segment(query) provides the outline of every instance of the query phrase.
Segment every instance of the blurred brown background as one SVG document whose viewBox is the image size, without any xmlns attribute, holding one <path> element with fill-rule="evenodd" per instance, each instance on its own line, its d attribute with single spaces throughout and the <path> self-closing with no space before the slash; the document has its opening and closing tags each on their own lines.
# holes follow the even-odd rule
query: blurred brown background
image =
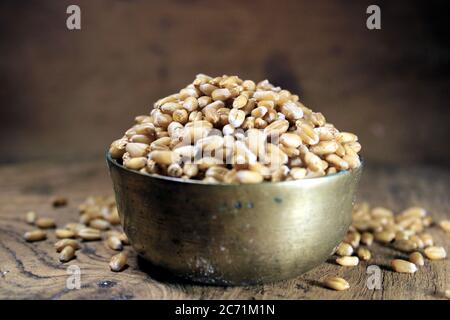
<svg viewBox="0 0 450 320">
<path fill-rule="evenodd" d="M 371 31 L 366 28 L 366 8 L 372 1 L 184 1 L 96 0 L 42 1 L 0 1 L 0 140 L 1 163 L 32 160 L 101 159 L 109 143 L 129 127 L 135 115 L 147 113 L 155 99 L 176 91 L 191 81 L 198 72 L 212 75 L 237 74 L 244 78 L 259 80 L 267 78 L 276 84 L 298 93 L 306 105 L 325 114 L 338 128 L 355 132 L 360 136 L 367 161 L 374 164 L 419 164 L 448 165 L 450 158 L 449 138 L 450 58 L 448 1 L 378 1 L 382 14 L 382 30 Z M 69 31 L 66 27 L 66 7 L 71 4 L 79 4 L 82 11 L 82 31 Z"/>
</svg>

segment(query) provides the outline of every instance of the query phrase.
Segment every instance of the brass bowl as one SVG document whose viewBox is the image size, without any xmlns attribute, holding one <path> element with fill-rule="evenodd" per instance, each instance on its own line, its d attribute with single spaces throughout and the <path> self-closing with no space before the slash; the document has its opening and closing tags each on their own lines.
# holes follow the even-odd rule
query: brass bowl
<svg viewBox="0 0 450 320">
<path fill-rule="evenodd" d="M 113 183 L 118 209 L 123 227 L 134 249 L 153 265 L 166 270 L 176 276 L 196 282 L 223 285 L 245 285 L 271 282 L 295 277 L 325 261 L 333 252 L 344 236 L 351 222 L 352 203 L 363 167 L 323 177 L 285 182 L 237 185 L 221 184 L 214 185 L 163 176 L 151 176 L 127 169 L 107 155 L 107 161 Z"/>
</svg>

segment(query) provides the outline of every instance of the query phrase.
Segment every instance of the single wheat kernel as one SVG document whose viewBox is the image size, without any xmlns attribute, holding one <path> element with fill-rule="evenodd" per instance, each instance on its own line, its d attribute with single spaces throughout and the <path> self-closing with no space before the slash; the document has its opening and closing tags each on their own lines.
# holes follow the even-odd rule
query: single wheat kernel
<svg viewBox="0 0 450 320">
<path fill-rule="evenodd" d="M 56 229 L 55 232 L 56 237 L 60 239 L 71 238 L 75 237 L 76 234 L 75 231 L 66 229 Z"/>
<path fill-rule="evenodd" d="M 278 135 L 278 136 L 282 134 L 288 130 L 289 126 L 289 122 L 287 120 L 279 119 L 281 120 L 276 120 L 269 124 L 264 130 L 264 132 L 267 136 Z"/>
<path fill-rule="evenodd" d="M 152 151 L 155 150 L 169 150 L 171 139 L 170 137 L 162 137 L 157 139 L 150 144 L 150 148 Z"/>
<path fill-rule="evenodd" d="M 281 150 L 290 158 L 294 158 L 300 155 L 300 151 L 297 149 L 292 147 L 288 147 L 282 144 L 279 144 L 278 146 L 280 150 Z M 328 164 L 327 164 L 322 168 L 326 168 Z"/>
<path fill-rule="evenodd" d="M 253 117 L 246 117 L 244 121 L 241 127 L 243 128 L 241 129 L 247 130 L 255 128 L 255 118 Z"/>
<path fill-rule="evenodd" d="M 450 299 L 450 289 L 445 290 L 445 293 L 444 294 L 447 299 Z"/>
<path fill-rule="evenodd" d="M 370 230 L 372 225 L 372 221 L 364 220 L 355 220 L 352 222 L 352 226 L 357 230 L 361 232 L 362 232 Z"/>
<path fill-rule="evenodd" d="M 422 223 L 425 228 L 430 227 L 433 223 L 433 218 L 431 216 L 427 216 L 422 219 Z"/>
<path fill-rule="evenodd" d="M 272 174 L 270 168 L 264 165 L 259 162 L 257 162 L 249 164 L 248 169 L 252 171 L 258 172 L 260 174 L 266 179 L 270 178 Z"/>
<path fill-rule="evenodd" d="M 417 266 L 423 266 L 424 264 L 424 259 L 423 255 L 419 252 L 416 251 L 416 252 L 411 253 L 409 256 L 409 261 L 413 263 Z"/>
<path fill-rule="evenodd" d="M 267 113 L 269 109 L 267 107 L 263 106 L 259 106 L 251 111 L 251 116 L 256 118 L 260 118 L 264 117 Z"/>
<path fill-rule="evenodd" d="M 391 231 L 383 231 L 379 232 L 374 233 L 374 237 L 375 241 L 379 242 L 383 244 L 387 244 L 391 242 L 395 239 L 395 233 Z"/>
<path fill-rule="evenodd" d="M 361 247 L 357 249 L 357 254 L 360 260 L 367 261 L 371 259 L 371 253 L 367 248 Z"/>
<path fill-rule="evenodd" d="M 179 97 L 179 95 L 177 94 L 173 94 L 171 95 L 158 100 L 158 101 L 154 104 L 155 108 L 158 108 L 164 104 L 168 102 L 176 101 Z"/>
<path fill-rule="evenodd" d="M 372 234 L 368 232 L 363 232 L 361 236 L 361 243 L 367 246 L 371 246 L 373 242 L 374 237 L 373 234 Z"/>
<path fill-rule="evenodd" d="M 118 237 L 121 241 L 123 245 L 129 245 L 129 243 L 130 243 L 128 238 L 126 234 L 122 232 L 122 233 L 119 234 Z"/>
<path fill-rule="evenodd" d="M 353 231 L 351 231 L 347 233 L 344 239 L 344 242 L 349 243 L 355 250 L 360 244 L 361 239 L 361 235 L 359 232 Z"/>
<path fill-rule="evenodd" d="M 393 244 L 393 247 L 398 250 L 404 252 L 408 253 L 413 251 L 417 249 L 417 244 L 414 242 L 410 240 L 395 240 Z"/>
<path fill-rule="evenodd" d="M 68 201 L 66 197 L 62 196 L 57 196 L 52 199 L 52 206 L 55 207 L 62 207 L 67 205 Z"/>
<path fill-rule="evenodd" d="M 450 220 L 443 220 L 439 222 L 439 225 L 442 229 L 443 230 L 448 233 L 450 233 Z"/>
<path fill-rule="evenodd" d="M 333 128 L 325 127 L 318 127 L 313 130 L 318 134 L 320 142 L 321 141 L 330 141 L 334 140 L 337 133 L 338 133 L 337 129 Z"/>
<path fill-rule="evenodd" d="M 38 218 L 35 222 L 36 226 L 43 229 L 54 228 L 56 225 L 55 220 L 51 218 L 41 217 L 43 218 Z"/>
<path fill-rule="evenodd" d="M 204 111 L 205 116 L 205 120 L 206 120 L 211 123 L 215 126 L 219 123 L 220 119 L 220 115 L 217 110 L 204 108 L 203 113 Z"/>
<path fill-rule="evenodd" d="M 174 148 L 173 151 L 174 152 L 181 157 L 184 158 L 191 160 L 200 150 L 199 149 L 197 146 L 189 145 L 181 145 L 181 146 Z M 152 160 L 155 164 L 157 163 Z"/>
<path fill-rule="evenodd" d="M 176 163 L 171 163 L 167 169 L 167 173 L 169 176 L 176 177 L 181 177 L 183 173 L 183 169 L 180 165 Z"/>
<path fill-rule="evenodd" d="M 193 85 L 189 85 L 189 86 L 180 90 L 179 95 L 179 99 L 182 100 L 183 100 L 189 97 L 193 97 L 197 98 L 199 95 L 199 93 L 197 89 Z"/>
<path fill-rule="evenodd" d="M 84 225 L 82 226 L 89 224 L 89 222 L 93 219 L 95 218 L 91 216 L 91 215 L 87 213 L 83 213 L 80 217 L 79 220 L 80 224 Z"/>
<path fill-rule="evenodd" d="M 345 143 L 356 142 L 358 139 L 359 138 L 355 135 L 351 133 L 347 132 L 340 132 L 337 136 L 337 141 L 341 143 Z"/>
<path fill-rule="evenodd" d="M 196 163 L 199 170 L 206 170 L 211 167 L 214 166 L 219 165 L 223 165 L 223 161 L 224 160 L 213 157 L 204 157 L 200 159 L 196 162 Z"/>
<path fill-rule="evenodd" d="M 265 163 L 270 165 L 273 167 L 278 167 L 287 163 L 289 159 L 287 154 L 280 148 L 278 146 L 271 143 L 269 143 L 265 145 L 266 154 L 263 158 Z"/>
<path fill-rule="evenodd" d="M 149 137 L 145 135 L 137 134 L 135 135 L 133 135 L 129 140 L 134 143 L 141 143 L 149 145 L 153 140 Z"/>
<path fill-rule="evenodd" d="M 111 270 L 117 272 L 122 271 L 126 265 L 127 259 L 127 254 L 126 252 L 122 252 L 118 254 L 113 256 L 110 261 L 109 265 Z"/>
<path fill-rule="evenodd" d="M 353 169 L 358 167 L 361 165 L 361 161 L 358 155 L 356 154 L 347 154 L 341 157 L 348 165 L 348 167 L 349 169 Z"/>
<path fill-rule="evenodd" d="M 325 157 L 326 161 L 333 165 L 335 167 L 340 170 L 347 170 L 349 167 L 348 163 L 336 154 L 330 154 Z"/>
<path fill-rule="evenodd" d="M 100 230 L 92 228 L 86 228 L 79 230 L 77 236 L 86 241 L 92 241 L 99 240 L 101 239 L 101 235 Z"/>
<path fill-rule="evenodd" d="M 431 260 L 440 260 L 445 259 L 447 254 L 445 249 L 442 247 L 436 246 L 432 246 L 424 249 L 424 252 L 427 258 Z"/>
<path fill-rule="evenodd" d="M 139 124 L 145 123 L 151 121 L 149 116 L 145 115 L 140 115 L 135 117 L 135 121 L 138 125 Z"/>
<path fill-rule="evenodd" d="M 347 146 L 352 149 L 355 153 L 359 153 L 361 150 L 361 144 L 358 142 L 348 142 L 350 143 L 346 143 L 345 146 Z"/>
<path fill-rule="evenodd" d="M 186 125 L 193 122 L 196 121 L 202 121 L 203 119 L 203 113 L 200 111 L 192 111 L 189 115 L 188 121 L 192 121 L 192 122 L 188 122 Z M 200 102 L 200 99 L 199 100 Z"/>
<path fill-rule="evenodd" d="M 76 250 L 80 249 L 80 245 L 78 241 L 73 239 L 64 239 L 57 241 L 54 245 L 54 246 L 57 252 L 61 252 L 66 246 L 70 246 L 74 248 Z"/>
<path fill-rule="evenodd" d="M 200 102 L 200 97 L 198 101 L 195 97 L 189 97 L 185 99 L 182 105 L 185 110 L 189 112 L 191 112 L 197 110 L 199 106 Z M 212 102 L 211 101 L 211 100 L 206 101 L 205 102 L 203 98 L 201 102 L 205 104 L 201 107 L 203 107 Z M 176 121 L 178 120 L 173 119 Z"/>
<path fill-rule="evenodd" d="M 219 166 L 215 166 L 208 168 L 206 172 L 205 173 L 205 177 L 211 177 L 217 180 L 222 182 L 223 181 L 225 176 L 228 172 L 229 171 L 227 168 Z"/>
<path fill-rule="evenodd" d="M 399 230 L 401 231 L 396 231 L 395 236 L 395 241 L 404 240 L 408 240 L 410 236 L 409 233 L 403 230 Z"/>
<path fill-rule="evenodd" d="M 425 245 L 423 241 L 418 235 L 412 234 L 409 238 L 409 240 L 414 242 L 415 243 L 416 243 L 418 249 L 422 249 L 426 246 Z"/>
<path fill-rule="evenodd" d="M 313 145 L 319 143 L 319 135 L 314 131 L 313 127 L 303 121 L 300 120 L 296 122 L 297 132 L 300 136 L 304 144 Z"/>
<path fill-rule="evenodd" d="M 80 223 L 70 222 L 72 223 L 67 223 L 64 227 L 65 229 L 73 231 L 75 234 L 75 236 L 78 232 L 80 230 L 86 227 L 85 226 L 85 225 L 81 223 Z"/>
<path fill-rule="evenodd" d="M 186 124 L 188 121 L 189 114 L 187 110 L 183 109 L 177 109 L 179 110 L 175 110 L 172 115 L 173 121 L 175 121 L 181 124 Z"/>
<path fill-rule="evenodd" d="M 203 182 L 211 184 L 217 184 L 221 182 L 213 177 L 206 177 L 202 179 Z"/>
<path fill-rule="evenodd" d="M 157 139 L 164 137 L 168 137 L 169 135 L 167 131 L 163 130 L 157 130 L 155 136 L 156 136 L 156 140 Z M 156 128 L 159 129 L 163 129 L 161 128 Z"/>
<path fill-rule="evenodd" d="M 409 262 L 405 260 L 399 259 L 395 259 L 391 261 L 391 265 L 394 271 L 401 273 L 415 273 L 417 270 L 417 266 L 413 263 Z"/>
<path fill-rule="evenodd" d="M 283 165 L 281 166 L 275 168 L 277 169 L 273 169 L 271 173 L 271 180 L 272 182 L 276 182 L 285 180 L 289 173 L 289 169 L 287 166 Z"/>
<path fill-rule="evenodd" d="M 140 157 L 136 158 L 133 158 L 125 160 L 123 164 L 124 164 L 124 166 L 130 169 L 138 170 L 144 168 L 147 162 L 147 159 L 144 157 Z"/>
<path fill-rule="evenodd" d="M 244 82 L 243 80 L 242 86 L 244 89 L 245 90 L 250 91 L 254 91 L 256 89 L 256 85 L 254 81 L 250 80 L 245 80 Z"/>
<path fill-rule="evenodd" d="M 169 165 L 173 163 L 179 162 L 179 155 L 172 151 L 158 150 L 154 150 L 156 151 L 151 151 L 148 156 L 150 160 L 154 160 L 157 164 L 164 165 Z"/>
<path fill-rule="evenodd" d="M 306 177 L 307 171 L 305 168 L 293 168 L 289 171 L 289 175 L 295 180 L 297 180 L 302 179 Z"/>
<path fill-rule="evenodd" d="M 340 256 L 351 256 L 353 253 L 353 248 L 350 244 L 343 242 L 342 243 L 341 242 L 336 250 L 336 253 Z"/>
<path fill-rule="evenodd" d="M 223 135 L 226 136 L 230 136 L 234 134 L 236 130 L 235 129 L 231 124 L 229 124 L 225 125 L 222 129 Z"/>
<path fill-rule="evenodd" d="M 280 140 L 281 144 L 285 145 L 286 147 L 297 148 L 302 144 L 302 140 L 301 140 L 300 136 L 294 133 L 284 133 L 280 136 Z"/>
<path fill-rule="evenodd" d="M 157 112 L 154 116 L 154 124 L 158 127 L 165 129 L 166 129 L 172 120 L 172 119 L 171 115 L 160 112 Z"/>
<path fill-rule="evenodd" d="M 234 100 L 232 105 L 234 109 L 235 108 L 240 109 L 246 106 L 248 101 L 248 98 L 244 95 L 240 95 Z"/>
<path fill-rule="evenodd" d="M 338 148 L 338 145 L 336 141 L 320 141 L 319 143 L 315 145 L 310 148 L 311 152 L 315 153 L 317 155 L 321 155 L 332 154 L 336 152 Z"/>
<path fill-rule="evenodd" d="M 232 109 L 229 114 L 228 119 L 230 125 L 235 128 L 239 128 L 244 122 L 245 118 L 245 112 L 239 109 Z"/>
<path fill-rule="evenodd" d="M 105 220 L 101 219 L 94 219 L 89 222 L 89 226 L 92 228 L 100 230 L 107 230 L 111 227 L 109 222 Z"/>
<path fill-rule="evenodd" d="M 195 177 L 198 173 L 199 172 L 197 164 L 187 163 L 183 166 L 183 174 L 190 178 L 193 177 Z"/>
<path fill-rule="evenodd" d="M 402 219 L 409 217 L 422 218 L 426 216 L 427 215 L 427 211 L 424 208 L 420 207 L 410 207 L 402 212 L 401 214 L 397 216 L 397 220 L 399 221 Z"/>
<path fill-rule="evenodd" d="M 342 266 L 349 266 L 347 267 L 355 266 L 359 264 L 359 258 L 355 256 L 341 256 L 343 257 L 338 257 L 336 260 L 337 263 Z"/>
<path fill-rule="evenodd" d="M 286 120 L 284 119 L 279 118 L 278 113 L 274 110 L 270 109 L 263 117 L 262 119 L 264 120 L 269 124 L 275 121 L 276 120 Z M 253 101 L 254 100 L 249 100 L 249 103 Z M 252 110 L 253 110 L 253 108 L 249 108 Z"/>
<path fill-rule="evenodd" d="M 257 91 L 253 94 L 253 98 L 254 98 L 258 101 L 266 100 L 277 101 L 278 99 L 278 95 L 276 92 L 270 91 Z"/>
<path fill-rule="evenodd" d="M 148 154 L 149 145 L 142 143 L 128 143 L 126 147 L 126 150 L 130 155 L 133 159 L 134 158 L 146 156 L 147 152 Z"/>
<path fill-rule="evenodd" d="M 115 141 L 111 143 L 111 145 L 109 149 L 109 153 L 110 153 L 112 158 L 115 159 L 120 159 L 123 155 L 125 153 L 125 149 L 127 142 L 126 140 L 120 139 L 119 140 L 115 140 Z"/>
<path fill-rule="evenodd" d="M 236 177 L 237 181 L 240 183 L 258 183 L 263 181 L 263 176 L 258 172 L 247 170 L 241 170 L 237 172 Z"/>
<path fill-rule="evenodd" d="M 217 89 L 218 89 L 218 87 L 212 84 L 208 83 L 204 83 L 199 86 L 200 91 L 204 94 L 208 96 L 211 96 L 212 92 Z"/>
<path fill-rule="evenodd" d="M 318 156 L 311 152 L 307 152 L 304 156 L 304 161 L 307 166 L 307 168 L 313 171 L 322 171 L 323 169 L 323 165 L 322 161 L 319 156 Z"/>
<path fill-rule="evenodd" d="M 75 257 L 75 249 L 71 246 L 65 246 L 60 253 L 59 260 L 62 262 L 67 262 L 71 260 Z"/>
<path fill-rule="evenodd" d="M 427 233 L 423 233 L 418 235 L 421 240 L 423 241 L 424 245 L 424 247 L 429 247 L 434 245 L 434 240 L 431 234 Z"/>
<path fill-rule="evenodd" d="M 344 157 L 346 152 L 345 149 L 341 143 L 338 143 L 338 148 L 335 153 L 340 157 Z"/>
<path fill-rule="evenodd" d="M 285 102 L 280 108 L 281 113 L 285 115 L 286 118 L 292 121 L 294 121 L 302 118 L 303 116 L 303 110 L 294 103 L 292 102 Z"/>
<path fill-rule="evenodd" d="M 214 89 L 216 90 L 212 91 L 211 96 L 214 101 L 221 100 L 219 101 L 224 101 L 231 97 L 231 93 L 229 89 L 223 88 L 225 89 Z"/>
<path fill-rule="evenodd" d="M 36 221 L 38 217 L 37 216 L 36 212 L 32 211 L 30 211 L 26 213 L 25 219 L 28 224 L 35 224 Z"/>
<path fill-rule="evenodd" d="M 112 236 L 108 237 L 106 242 L 109 248 L 110 248 L 113 250 L 121 251 L 123 249 L 123 245 L 122 242 L 119 237 L 115 236 Z"/>
<path fill-rule="evenodd" d="M 221 136 L 216 135 L 212 135 L 212 136 L 205 137 L 197 141 L 195 146 L 200 150 L 203 150 L 204 154 L 207 153 L 209 154 L 214 151 L 219 150 L 224 144 L 224 138 Z"/>
<path fill-rule="evenodd" d="M 350 286 L 349 284 L 345 279 L 337 277 L 329 277 L 324 281 L 324 285 L 329 288 L 337 291 L 341 291 L 346 290 L 350 288 Z"/>
<path fill-rule="evenodd" d="M 104 215 L 104 219 L 110 223 L 112 225 L 119 225 L 121 221 L 120 218 L 117 208 L 116 206 L 110 213 Z"/>
<path fill-rule="evenodd" d="M 156 133 L 156 131 L 155 127 L 153 123 L 144 123 L 134 126 L 136 134 L 144 135 L 149 137 L 154 138 Z M 118 141 L 125 142 L 126 142 L 126 140 L 122 139 Z"/>
<path fill-rule="evenodd" d="M 41 241 L 46 239 L 47 235 L 45 231 L 41 230 L 32 230 L 34 231 L 29 231 L 24 234 L 24 237 L 26 241 L 30 242 Z"/>
</svg>

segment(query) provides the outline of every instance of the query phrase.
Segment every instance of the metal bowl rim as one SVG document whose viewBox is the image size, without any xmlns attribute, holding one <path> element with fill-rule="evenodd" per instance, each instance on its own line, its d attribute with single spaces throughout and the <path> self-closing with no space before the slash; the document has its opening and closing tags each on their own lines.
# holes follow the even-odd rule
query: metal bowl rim
<svg viewBox="0 0 450 320">
<path fill-rule="evenodd" d="M 343 175 L 350 175 L 355 171 L 363 169 L 364 161 L 360 155 L 360 159 L 361 163 L 360 166 L 354 169 L 347 170 L 343 170 L 331 175 L 327 175 L 319 177 L 287 181 L 272 182 L 268 181 L 264 181 L 260 183 L 246 184 L 213 183 L 214 184 L 192 179 L 185 179 L 156 174 L 145 174 L 138 171 L 132 170 L 127 168 L 123 165 L 119 163 L 111 157 L 111 154 L 107 150 L 106 155 L 107 162 L 114 165 L 118 167 L 122 170 L 148 178 L 185 184 L 192 185 L 200 185 L 228 187 L 245 186 L 277 185 L 299 185 L 304 184 L 311 183 L 311 181 L 328 180 L 335 179 Z"/>
</svg>

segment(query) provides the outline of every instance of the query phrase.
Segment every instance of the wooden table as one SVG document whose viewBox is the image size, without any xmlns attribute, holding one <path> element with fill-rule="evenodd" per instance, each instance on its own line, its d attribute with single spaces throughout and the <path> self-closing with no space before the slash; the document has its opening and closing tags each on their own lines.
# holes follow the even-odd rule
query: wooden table
<svg viewBox="0 0 450 320">
<path fill-rule="evenodd" d="M 90 195 L 111 195 L 112 189 L 105 163 L 97 161 L 78 163 L 33 163 L 6 165 L 0 167 L 2 182 L 0 186 L 0 299 L 221 299 L 444 299 L 443 292 L 450 287 L 449 278 L 450 264 L 448 259 L 435 262 L 428 261 L 415 275 L 394 273 L 389 266 L 389 259 L 403 255 L 396 251 L 376 244 L 372 245 L 373 259 L 354 268 L 346 268 L 336 265 L 332 259 L 298 278 L 277 283 L 250 287 L 223 287 L 205 286 L 180 283 L 153 273 L 142 260 L 138 259 L 130 247 L 129 267 L 121 273 L 109 272 L 108 261 L 114 252 L 106 247 L 102 242 L 88 243 L 77 254 L 77 259 L 65 264 L 60 263 L 53 247 L 55 239 L 52 231 L 46 242 L 26 243 L 21 235 L 31 227 L 24 222 L 24 213 L 32 209 L 42 216 L 54 217 L 59 225 L 78 219 L 77 205 Z M 366 200 L 375 205 L 387 206 L 397 211 L 411 205 L 420 205 L 426 207 L 436 221 L 449 217 L 450 171 L 444 168 L 420 167 L 370 167 L 365 170 L 358 196 L 358 200 Z M 322 287 L 319 282 L 329 275 L 342 276 L 350 282 L 351 288 L 344 292 L 335 292 Z M 368 265 L 378 265 L 382 269 L 382 290 L 369 290 L 366 285 L 367 276 L 366 269 Z M 76 264 L 81 268 L 81 290 L 71 290 L 66 288 L 67 266 Z M 436 242 L 450 251 L 450 237 L 437 227 L 431 227 L 430 231 Z M 64 195 L 70 200 L 68 206 L 56 209 L 51 207 L 51 198 L 55 195 Z"/>
</svg>

